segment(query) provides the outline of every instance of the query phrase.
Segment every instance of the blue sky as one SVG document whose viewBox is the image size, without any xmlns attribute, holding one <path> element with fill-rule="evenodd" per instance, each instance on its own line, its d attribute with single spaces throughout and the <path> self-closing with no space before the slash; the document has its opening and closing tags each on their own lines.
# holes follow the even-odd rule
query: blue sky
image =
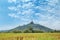
<svg viewBox="0 0 60 40">
<path fill-rule="evenodd" d="M 52 29 L 56 29 L 59 30 L 60 28 L 60 0 L 0 0 L 0 30 L 7 30 L 17 27 L 19 25 L 25 25 L 32 21 L 35 23 L 43 25 Z"/>
</svg>

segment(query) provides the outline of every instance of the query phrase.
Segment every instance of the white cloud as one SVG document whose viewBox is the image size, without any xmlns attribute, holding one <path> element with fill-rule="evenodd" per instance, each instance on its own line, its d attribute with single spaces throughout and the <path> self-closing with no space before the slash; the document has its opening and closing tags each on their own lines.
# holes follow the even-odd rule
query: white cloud
<svg viewBox="0 0 60 40">
<path fill-rule="evenodd" d="M 30 0 L 20 0 L 23 2 L 28 2 L 32 0 Z"/>
<path fill-rule="evenodd" d="M 17 1 L 21 1 L 25 3 L 26 2 L 30 2 L 31 1 L 35 2 L 37 0 L 19 0 Z"/>
<path fill-rule="evenodd" d="M 18 11 L 17 14 L 18 15 L 22 14 L 21 11 Z"/>
<path fill-rule="evenodd" d="M 39 16 L 37 17 L 41 19 L 39 20 L 50 20 L 54 18 L 56 16 L 54 15 L 49 15 L 51 14 L 44 15 L 41 13 L 37 13 L 34 15 Z"/>
<path fill-rule="evenodd" d="M 35 15 L 39 17 L 44 18 L 46 16 L 40 13 L 36 13 Z"/>
<path fill-rule="evenodd" d="M 56 28 L 60 28 L 60 21 L 56 20 L 53 24 L 52 26 Z"/>
<path fill-rule="evenodd" d="M 45 9 L 44 8 L 40 6 L 37 6 L 34 8 L 42 10 L 47 10 Z"/>
<path fill-rule="evenodd" d="M 15 11 L 13 10 L 17 11 L 17 8 L 12 6 L 7 8 L 13 11 Z"/>
<path fill-rule="evenodd" d="M 34 20 L 34 22 L 45 26 L 52 29 L 56 29 L 59 30 L 60 28 L 60 20 L 55 18 L 57 17 L 54 15 L 49 15 L 51 14 L 44 15 L 40 13 L 37 13 L 34 15 L 39 16 L 38 19 Z"/>
<path fill-rule="evenodd" d="M 47 5 L 46 7 L 36 6 L 35 9 L 38 9 L 44 11 L 51 13 L 55 13 L 55 10 L 54 12 L 55 8 L 51 8 L 51 7 Z"/>
<path fill-rule="evenodd" d="M 29 9 L 33 7 L 35 5 L 31 2 L 28 3 L 21 6 L 23 7 L 21 8 L 25 9 Z"/>
<path fill-rule="evenodd" d="M 11 14 L 9 14 L 7 15 L 13 18 L 19 18 L 19 16 L 13 13 Z"/>
<path fill-rule="evenodd" d="M 50 19 L 44 20 L 34 20 L 34 22 L 45 26 L 49 28 L 54 29 L 60 30 L 60 21 L 59 21 L 56 19 L 55 19 L 52 17 L 51 21 Z"/>
<path fill-rule="evenodd" d="M 24 14 L 30 15 L 34 13 L 35 12 L 31 9 L 27 10 L 26 10 L 21 13 Z"/>
<path fill-rule="evenodd" d="M 55 6 L 58 2 L 58 0 L 48 0 L 48 4 L 52 6 Z"/>
<path fill-rule="evenodd" d="M 16 0 L 8 0 L 9 3 L 16 2 Z"/>
<path fill-rule="evenodd" d="M 18 3 L 17 8 L 23 7 L 19 4 Z"/>
</svg>

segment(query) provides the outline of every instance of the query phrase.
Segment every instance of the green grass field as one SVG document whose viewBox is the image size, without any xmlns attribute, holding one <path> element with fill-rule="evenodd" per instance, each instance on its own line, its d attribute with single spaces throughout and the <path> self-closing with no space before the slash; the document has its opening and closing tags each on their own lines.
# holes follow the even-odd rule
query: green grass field
<svg viewBox="0 0 60 40">
<path fill-rule="evenodd" d="M 60 40 L 60 33 L 0 33 L 0 40 Z"/>
</svg>

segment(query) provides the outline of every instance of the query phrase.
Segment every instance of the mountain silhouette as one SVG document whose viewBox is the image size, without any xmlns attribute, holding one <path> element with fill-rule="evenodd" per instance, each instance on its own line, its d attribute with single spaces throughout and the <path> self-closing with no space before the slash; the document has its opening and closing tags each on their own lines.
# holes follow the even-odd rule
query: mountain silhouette
<svg viewBox="0 0 60 40">
<path fill-rule="evenodd" d="M 21 26 L 19 26 L 15 28 L 10 30 L 10 31 L 19 30 L 23 31 L 24 30 L 31 28 L 33 28 L 33 30 L 40 30 L 44 32 L 49 32 L 53 31 L 53 30 L 47 27 L 43 26 L 39 24 L 34 24 L 33 20 L 32 22 L 29 23 L 29 24 Z"/>
</svg>

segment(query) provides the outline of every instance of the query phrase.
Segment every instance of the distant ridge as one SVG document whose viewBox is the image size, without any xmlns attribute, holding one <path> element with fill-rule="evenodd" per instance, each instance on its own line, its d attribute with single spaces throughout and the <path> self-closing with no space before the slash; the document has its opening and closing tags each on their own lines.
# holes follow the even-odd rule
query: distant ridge
<svg viewBox="0 0 60 40">
<path fill-rule="evenodd" d="M 20 31 L 21 30 L 22 31 L 27 29 L 31 27 L 34 29 L 32 30 L 40 30 L 44 32 L 49 32 L 53 31 L 53 30 L 44 26 L 38 24 L 34 24 L 33 20 L 32 22 L 29 23 L 29 24 L 21 26 L 19 26 L 15 28 L 10 30 L 10 31 L 19 30 Z"/>
</svg>

